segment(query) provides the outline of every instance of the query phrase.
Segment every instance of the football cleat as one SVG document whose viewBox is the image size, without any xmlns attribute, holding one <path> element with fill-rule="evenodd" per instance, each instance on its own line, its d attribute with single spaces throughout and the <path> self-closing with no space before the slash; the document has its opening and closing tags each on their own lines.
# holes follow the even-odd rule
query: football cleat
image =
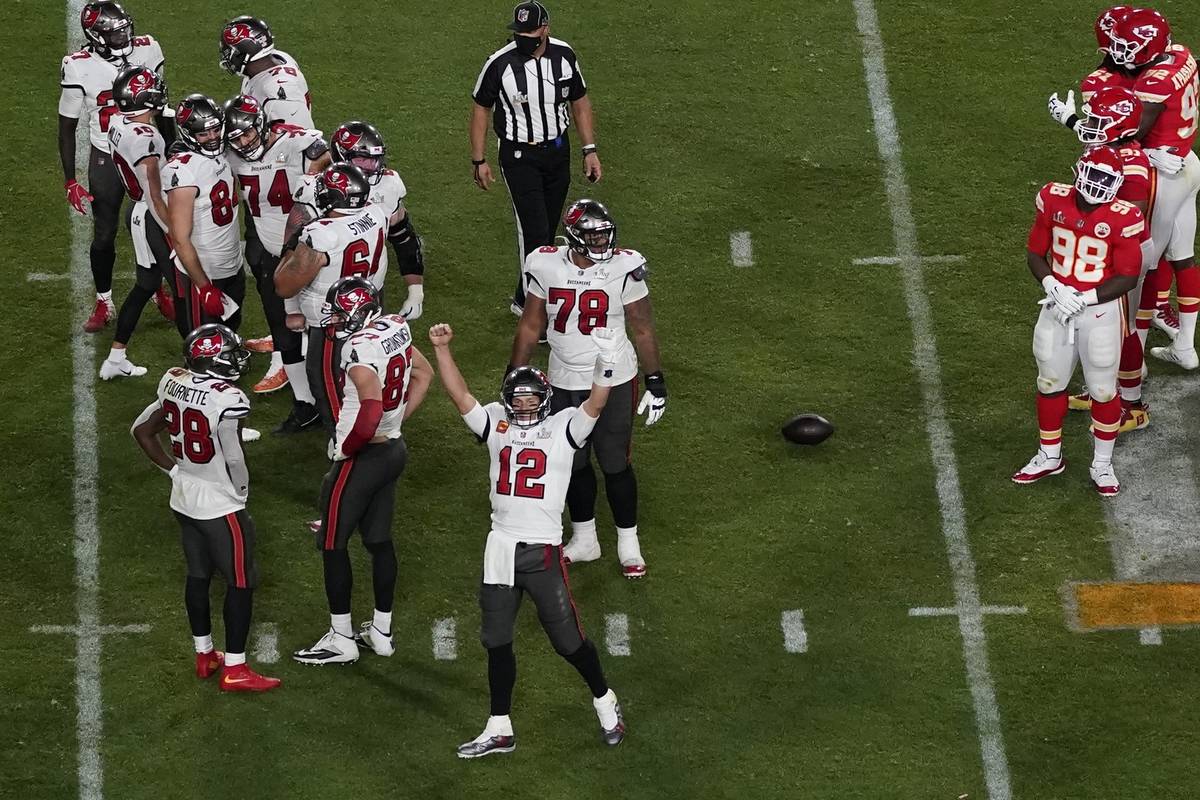
<svg viewBox="0 0 1200 800">
<path fill-rule="evenodd" d="M 293 652 L 293 657 L 297 662 L 313 665 L 336 664 L 351 664 L 359 659 L 359 650 L 353 636 L 345 636 L 331 629 L 311 647 Z"/>
<path fill-rule="evenodd" d="M 637 579 L 643 577 L 646 573 L 646 563 L 640 551 L 640 544 L 636 533 L 623 534 L 618 531 L 618 540 L 617 544 L 618 556 L 623 576 L 628 579 Z"/>
<path fill-rule="evenodd" d="M 288 417 L 277 427 L 272 432 L 276 435 L 285 435 L 297 433 L 320 424 L 320 415 L 316 408 L 313 404 L 296 401 Z"/>
<path fill-rule="evenodd" d="M 1069 410 L 1084 411 L 1088 411 L 1091 407 L 1091 397 L 1085 385 L 1079 394 L 1069 396 L 1068 404 Z"/>
<path fill-rule="evenodd" d="M 601 549 L 597 538 L 593 536 L 579 536 L 573 535 L 571 539 L 563 549 L 563 559 L 566 564 L 583 563 L 596 560 L 601 557 Z"/>
<path fill-rule="evenodd" d="M 1151 321 L 1153 326 L 1167 335 L 1170 339 L 1174 340 L 1179 332 L 1179 319 L 1176 311 L 1171 305 L 1165 304 L 1157 307 Z"/>
<path fill-rule="evenodd" d="M 1161 360 L 1178 365 L 1187 370 L 1193 370 L 1200 366 L 1200 359 L 1194 349 L 1180 351 L 1172 345 L 1164 347 L 1153 347 L 1149 350 L 1151 355 Z"/>
<path fill-rule="evenodd" d="M 384 633 L 374 626 L 373 621 L 366 621 L 361 624 L 359 631 L 354 636 L 356 644 L 369 648 L 379 656 L 390 657 L 395 651 L 392 635 L 388 633 Z"/>
<path fill-rule="evenodd" d="M 1108 497 L 1117 495 L 1120 487 L 1111 462 L 1099 465 L 1093 464 L 1089 469 L 1092 482 L 1097 491 L 1101 496 Z"/>
<path fill-rule="evenodd" d="M 167 320 L 173 322 L 175 321 L 175 311 L 173 298 L 161 284 L 153 297 L 153 301 L 162 316 Z"/>
<path fill-rule="evenodd" d="M 108 325 L 115 316 L 115 310 L 111 301 L 105 301 L 97 298 L 94 309 L 90 317 L 86 321 L 84 325 L 84 331 L 88 333 L 96 333 Z"/>
<path fill-rule="evenodd" d="M 145 375 L 147 371 L 145 367 L 135 365 L 126 358 L 120 362 L 114 362 L 106 358 L 102 363 L 99 372 L 99 377 L 103 380 L 107 381 L 117 377 L 139 377 Z"/>
<path fill-rule="evenodd" d="M 281 685 L 281 679 L 263 676 L 253 671 L 246 663 L 235 666 L 224 666 L 221 671 L 220 688 L 221 692 L 266 692 Z"/>
<path fill-rule="evenodd" d="M 269 354 L 273 352 L 273 338 L 270 336 L 246 340 L 244 343 L 245 347 L 252 352 L 263 354 Z"/>
<path fill-rule="evenodd" d="M 258 382 L 253 387 L 253 392 L 257 394 L 265 394 L 274 392 L 288 385 L 289 381 L 287 374 L 282 365 L 270 371 Z"/>
<path fill-rule="evenodd" d="M 242 427 L 240 437 L 242 442 L 245 443 L 256 441 L 261 438 L 261 432 L 256 429 L 246 427 Z"/>
<path fill-rule="evenodd" d="M 515 734 L 503 735 L 493 735 L 486 730 L 474 739 L 457 746 L 457 757 L 466 759 L 477 758 L 496 753 L 512 753 L 515 749 Z"/>
<path fill-rule="evenodd" d="M 1148 427 L 1150 420 L 1147 407 L 1142 401 L 1128 404 L 1122 404 L 1122 415 L 1118 432 L 1125 433 Z"/>
<path fill-rule="evenodd" d="M 1034 483 L 1044 478 L 1062 473 L 1067 465 L 1063 457 L 1052 458 L 1039 448 L 1037 453 L 1026 466 L 1012 476 L 1013 482 L 1022 485 Z"/>
<path fill-rule="evenodd" d="M 647 567 L 645 562 L 640 556 L 636 558 L 621 562 L 621 569 L 624 577 L 631 580 L 641 578 L 646 575 Z"/>
<path fill-rule="evenodd" d="M 206 679 L 217 673 L 224 662 L 224 653 L 215 650 L 205 653 L 197 653 L 195 661 L 195 671 L 197 678 Z"/>
<path fill-rule="evenodd" d="M 603 742 L 610 747 L 620 744 L 626 734 L 626 728 L 620 706 L 611 690 L 608 694 L 612 695 L 611 710 L 615 713 L 616 721 L 615 725 L 610 728 L 605 726 L 601 708 L 608 703 L 605 697 L 593 700 L 600 722 L 601 734 Z"/>
</svg>

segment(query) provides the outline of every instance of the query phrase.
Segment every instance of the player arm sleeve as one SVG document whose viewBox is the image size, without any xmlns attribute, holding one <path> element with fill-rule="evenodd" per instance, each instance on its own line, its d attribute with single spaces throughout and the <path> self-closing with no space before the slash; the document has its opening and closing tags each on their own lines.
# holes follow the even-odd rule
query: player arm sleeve
<svg viewBox="0 0 1200 800">
<path fill-rule="evenodd" d="M 573 449 L 578 450 L 585 446 L 590 435 L 598 421 L 598 417 L 592 417 L 581 410 L 576 409 L 566 425 L 566 433 L 568 441 Z"/>
<path fill-rule="evenodd" d="M 491 430 L 491 423 L 489 415 L 487 411 L 482 405 L 477 402 L 467 413 L 462 415 L 464 421 L 481 444 L 485 442 Z"/>
<path fill-rule="evenodd" d="M 411 222 L 411 214 L 406 212 L 401 220 L 390 227 L 387 238 L 394 248 L 403 275 L 424 275 L 424 267 L 422 243 Z"/>
<path fill-rule="evenodd" d="M 547 291 L 543 284 L 541 279 L 537 272 L 536 268 L 532 266 L 530 258 L 527 256 L 523 272 L 525 283 L 526 292 L 535 296 L 543 300 L 547 299 Z"/>
<path fill-rule="evenodd" d="M 248 470 L 241 445 L 240 426 L 240 417 L 231 417 L 228 410 L 223 413 L 217 428 L 217 436 L 222 449 L 228 474 L 238 497 L 244 499 L 248 494 Z"/>
<path fill-rule="evenodd" d="M 646 280 L 648 273 L 648 267 L 644 261 L 640 265 L 625 276 L 622 292 L 622 304 L 627 305 L 648 296 L 649 292 Z"/>
<path fill-rule="evenodd" d="M 140 425 L 148 421 L 153 414 L 159 410 L 160 406 L 158 399 L 149 404 L 134 421 L 131 426 L 130 430 L 131 436 Z"/>
</svg>

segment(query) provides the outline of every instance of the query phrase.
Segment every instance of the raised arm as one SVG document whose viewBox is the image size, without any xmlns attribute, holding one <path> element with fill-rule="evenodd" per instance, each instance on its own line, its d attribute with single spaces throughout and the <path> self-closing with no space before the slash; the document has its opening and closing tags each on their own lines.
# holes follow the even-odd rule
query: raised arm
<svg viewBox="0 0 1200 800">
<path fill-rule="evenodd" d="M 434 351 L 437 364 L 437 370 L 444 388 L 461 415 L 466 414 L 478 405 L 478 401 L 470 392 L 465 381 L 454 360 L 449 346 L 454 334 L 452 328 L 447 323 L 439 323 L 430 328 L 429 335 Z"/>
</svg>

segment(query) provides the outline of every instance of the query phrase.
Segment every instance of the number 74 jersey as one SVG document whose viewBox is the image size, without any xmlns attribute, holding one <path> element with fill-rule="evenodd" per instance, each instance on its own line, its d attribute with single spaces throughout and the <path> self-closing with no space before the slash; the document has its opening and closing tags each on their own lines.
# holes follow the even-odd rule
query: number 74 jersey
<svg viewBox="0 0 1200 800">
<path fill-rule="evenodd" d="M 1140 244 L 1145 236 L 1146 227 L 1143 215 L 1135 206 L 1120 199 L 1087 212 L 1081 211 L 1076 204 L 1077 191 L 1073 186 L 1050 182 L 1039 192 L 1036 199 L 1037 214 L 1028 238 L 1027 248 L 1030 252 L 1047 257 L 1054 275 L 1059 281 L 1083 292 L 1093 289 L 1116 275 L 1139 275 L 1142 257 Z"/>
</svg>

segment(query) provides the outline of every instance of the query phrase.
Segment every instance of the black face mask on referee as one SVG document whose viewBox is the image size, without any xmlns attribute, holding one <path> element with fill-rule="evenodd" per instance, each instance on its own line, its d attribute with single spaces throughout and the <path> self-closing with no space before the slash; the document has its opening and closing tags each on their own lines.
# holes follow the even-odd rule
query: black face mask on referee
<svg viewBox="0 0 1200 800">
<path fill-rule="evenodd" d="M 532 58 L 537 49 L 544 42 L 543 37 L 522 35 L 518 33 L 513 36 L 514 43 L 519 54 L 526 58 Z"/>
</svg>

